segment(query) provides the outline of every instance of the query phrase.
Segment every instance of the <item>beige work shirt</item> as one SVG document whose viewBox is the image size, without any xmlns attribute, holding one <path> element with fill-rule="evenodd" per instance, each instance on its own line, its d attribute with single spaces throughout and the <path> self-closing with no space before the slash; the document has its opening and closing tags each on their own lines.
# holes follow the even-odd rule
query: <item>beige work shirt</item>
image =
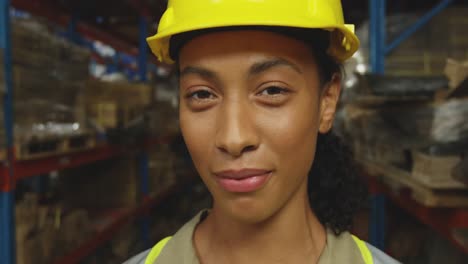
<svg viewBox="0 0 468 264">
<path fill-rule="evenodd" d="M 200 264 L 193 243 L 193 235 L 196 227 L 203 219 L 205 211 L 199 214 L 194 218 L 183 226 L 169 241 L 165 246 L 154 264 Z M 348 263 L 359 264 L 365 264 L 362 256 L 350 233 L 347 232 L 343 233 L 339 236 L 334 235 L 331 231 L 327 231 L 327 241 L 326 246 L 319 260 L 318 264 Z"/>
</svg>

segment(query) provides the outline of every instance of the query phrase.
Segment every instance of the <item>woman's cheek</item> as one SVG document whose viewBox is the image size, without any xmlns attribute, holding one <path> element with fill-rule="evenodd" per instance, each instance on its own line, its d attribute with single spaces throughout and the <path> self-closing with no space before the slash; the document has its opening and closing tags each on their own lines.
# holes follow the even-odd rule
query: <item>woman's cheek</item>
<svg viewBox="0 0 468 264">
<path fill-rule="evenodd" d="M 316 141 L 318 130 L 318 115 L 313 106 L 310 106 L 310 102 L 296 102 L 296 104 L 278 111 L 273 115 L 265 115 L 258 118 L 262 120 L 261 124 L 263 137 L 262 142 L 267 145 L 268 149 L 272 152 L 278 161 L 289 170 L 294 169 L 306 170 L 311 164 L 314 156 Z M 302 166 L 306 166 L 303 168 L 298 168 Z"/>
<path fill-rule="evenodd" d="M 285 107 L 279 108 L 269 112 L 264 112 L 257 117 L 257 121 L 262 129 L 264 136 L 266 136 L 276 144 L 294 147 L 304 141 L 308 137 L 318 131 L 318 117 L 313 107 L 303 107 L 300 102 L 295 102 Z M 308 104 L 304 103 L 302 104 L 306 105 Z"/>
<path fill-rule="evenodd" d="M 180 116 L 180 123 L 181 131 L 188 149 L 194 162 L 194 164 L 200 171 L 206 162 L 205 159 L 209 159 L 208 155 L 212 142 L 210 142 L 211 136 L 209 121 L 206 117 L 199 117 L 200 113 L 195 114 L 181 109 Z"/>
</svg>

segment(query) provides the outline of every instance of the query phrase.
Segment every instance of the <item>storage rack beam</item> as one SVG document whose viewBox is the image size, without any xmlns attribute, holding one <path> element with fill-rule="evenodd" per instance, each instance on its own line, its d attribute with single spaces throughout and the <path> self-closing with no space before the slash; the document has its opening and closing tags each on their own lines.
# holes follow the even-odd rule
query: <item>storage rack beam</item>
<svg viewBox="0 0 468 264">
<path fill-rule="evenodd" d="M 172 140 L 169 137 L 165 138 L 149 138 L 138 144 L 127 146 L 123 146 L 104 144 L 89 150 L 72 153 L 31 160 L 15 160 L 10 167 L 14 168 L 16 174 L 12 182 L 23 179 L 64 169 L 73 168 L 102 160 L 105 160 L 122 155 L 131 151 L 136 151 L 141 149 L 144 147 L 151 147 L 160 144 L 165 144 Z M 8 163 L 0 163 L 0 180 L 4 180 L 8 176 L 9 170 Z M 9 190 L 9 185 L 3 185 L 4 190 Z"/>
<path fill-rule="evenodd" d="M 145 147 L 150 147 L 169 142 L 171 138 L 148 138 L 136 144 L 132 145 L 123 146 L 107 144 L 102 144 L 95 148 L 89 150 L 72 153 L 31 160 L 17 160 L 13 162 L 13 167 L 15 171 L 15 176 L 14 180 L 18 180 L 49 173 L 54 171 L 77 167 L 99 161 L 109 159 L 134 151 L 138 151 Z M 4 178 L 8 171 L 8 167 L 0 164 L 0 179 Z"/>
<path fill-rule="evenodd" d="M 106 160 L 123 154 L 128 150 L 123 147 L 112 145 L 103 145 L 87 151 L 66 154 L 64 155 L 53 156 L 46 158 L 30 160 L 22 160 L 16 161 L 14 167 L 16 171 L 15 180 L 19 180 L 35 176 L 49 173 L 53 171 L 61 170 L 70 168 L 74 168 L 102 160 Z M 133 145 L 132 148 L 136 148 Z"/>
</svg>

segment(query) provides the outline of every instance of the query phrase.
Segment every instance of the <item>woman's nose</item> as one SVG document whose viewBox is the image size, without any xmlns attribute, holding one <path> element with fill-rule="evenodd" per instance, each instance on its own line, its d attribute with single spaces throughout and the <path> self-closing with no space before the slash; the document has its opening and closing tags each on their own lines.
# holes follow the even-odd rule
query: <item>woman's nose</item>
<svg viewBox="0 0 468 264">
<path fill-rule="evenodd" d="M 215 141 L 216 147 L 221 151 L 233 157 L 239 157 L 246 152 L 252 151 L 258 148 L 259 141 L 259 137 L 255 129 L 253 114 L 249 110 L 247 105 L 238 103 L 230 103 L 220 108 L 221 113 L 218 117 L 217 124 L 217 131 Z"/>
</svg>

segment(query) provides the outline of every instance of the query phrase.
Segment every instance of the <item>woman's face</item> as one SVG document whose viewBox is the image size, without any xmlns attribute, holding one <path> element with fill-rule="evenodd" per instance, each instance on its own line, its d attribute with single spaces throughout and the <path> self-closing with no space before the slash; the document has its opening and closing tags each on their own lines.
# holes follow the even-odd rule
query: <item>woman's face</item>
<svg viewBox="0 0 468 264">
<path fill-rule="evenodd" d="M 214 198 L 214 210 L 235 219 L 251 223 L 257 223 L 267 219 L 281 210 L 291 201 L 306 198 L 308 173 L 313 163 L 316 145 L 317 134 L 327 132 L 331 126 L 339 93 L 339 78 L 335 78 L 327 87 L 321 90 L 317 66 L 312 53 L 306 44 L 300 41 L 271 32 L 242 30 L 212 33 L 196 37 L 184 46 L 179 56 L 180 72 L 180 123 L 183 135 L 195 165 L 198 171 Z"/>
</svg>

